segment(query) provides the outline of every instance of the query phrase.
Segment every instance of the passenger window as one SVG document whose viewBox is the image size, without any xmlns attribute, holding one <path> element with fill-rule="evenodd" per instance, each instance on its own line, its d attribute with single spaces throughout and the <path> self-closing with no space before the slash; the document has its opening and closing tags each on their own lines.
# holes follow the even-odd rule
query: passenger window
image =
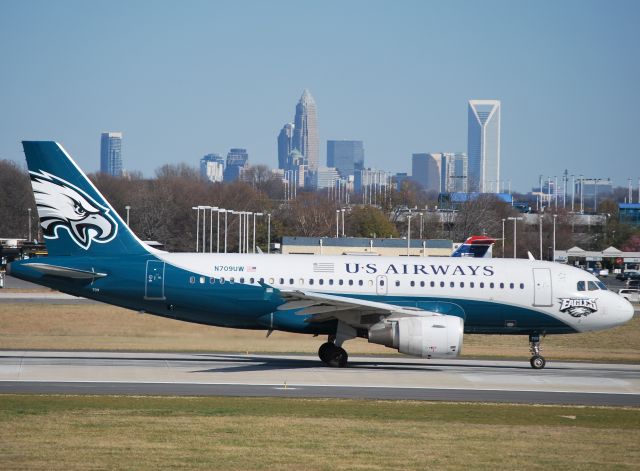
<svg viewBox="0 0 640 471">
<path fill-rule="evenodd" d="M 493 289 L 495 285 L 494 284 L 492 281 L 490 284 L 490 288 Z"/>
<path fill-rule="evenodd" d="M 202 275 L 199 279 L 200 284 L 204 284 L 205 282 L 205 277 L 203 276 Z"/>
<path fill-rule="evenodd" d="M 289 284 L 292 285 L 294 284 L 294 279 L 292 278 L 289 279 Z"/>
<path fill-rule="evenodd" d="M 260 278 L 259 281 L 260 283 L 264 283 L 264 278 Z"/>
<path fill-rule="evenodd" d="M 300 278 L 302 279 L 299 279 L 299 283 L 301 286 L 304 285 L 304 279 Z"/>
<path fill-rule="evenodd" d="M 460 287 L 463 288 L 464 288 L 464 282 L 460 282 Z"/>
<path fill-rule="evenodd" d="M 279 284 L 282 285 L 285 283 L 285 280 L 282 278 L 279 279 Z"/>
<path fill-rule="evenodd" d="M 250 278 L 250 283 L 253 284 L 255 283 L 255 279 L 254 278 Z"/>
<path fill-rule="evenodd" d="M 502 290 L 504 287 L 504 283 L 500 283 L 499 285 Z"/>
<path fill-rule="evenodd" d="M 455 282 L 451 281 L 453 282 L 450 282 L 450 287 L 453 288 L 455 287 Z"/>
<path fill-rule="evenodd" d="M 515 286 L 514 283 L 510 283 L 510 289 L 514 289 Z"/>
<path fill-rule="evenodd" d="M 339 281 L 339 285 L 341 286 L 345 283 L 344 282 L 341 278 Z"/>
<path fill-rule="evenodd" d="M 440 283 L 440 287 L 444 287 L 445 285 L 445 284 L 442 280 Z"/>
<path fill-rule="evenodd" d="M 189 279 L 190 284 L 194 284 L 195 282 L 195 277 L 193 276 L 192 275 Z"/>
<path fill-rule="evenodd" d="M 358 284 L 361 286 L 363 286 L 363 280 L 359 279 L 361 280 L 358 280 Z"/>
<path fill-rule="evenodd" d="M 329 280 L 329 285 L 333 285 L 334 283 L 333 279 L 329 279 L 328 282 Z"/>
<path fill-rule="evenodd" d="M 577 290 L 580 291 L 585 291 L 585 282 L 583 281 L 578 281 L 577 284 Z"/>
<path fill-rule="evenodd" d="M 397 287 L 401 286 L 400 285 L 400 281 L 398 280 L 396 280 L 395 285 Z"/>
<path fill-rule="evenodd" d="M 309 285 L 313 285 L 314 283 L 314 279 L 309 279 Z"/>
<path fill-rule="evenodd" d="M 242 276 L 239 281 L 241 284 L 244 284 L 245 280 L 244 276 L 243 278 Z"/>
<path fill-rule="evenodd" d="M 215 278 L 210 278 L 209 282 L 211 283 L 209 284 L 214 284 L 215 282 Z"/>
<path fill-rule="evenodd" d="M 349 281 L 348 279 L 348 283 L 351 287 L 354 283 L 352 279 L 351 278 Z"/>
<path fill-rule="evenodd" d="M 524 283 L 520 283 L 520 289 L 524 289 L 525 287 Z"/>
<path fill-rule="evenodd" d="M 484 288 L 484 282 L 480 282 L 479 286 L 480 288 Z"/>
<path fill-rule="evenodd" d="M 233 277 L 230 278 L 230 282 L 232 285 L 235 281 L 235 278 Z"/>
<path fill-rule="evenodd" d="M 269 284 L 272 285 L 276 282 L 275 281 L 274 278 L 269 278 Z"/>
<path fill-rule="evenodd" d="M 435 287 L 435 282 L 433 281 L 430 282 L 430 287 L 433 287 L 431 288 Z"/>
<path fill-rule="evenodd" d="M 370 286 L 370 287 L 374 285 L 373 280 L 368 280 L 368 286 Z"/>
<path fill-rule="evenodd" d="M 415 281 L 411 281 L 410 284 L 411 287 L 415 287 Z"/>
<path fill-rule="evenodd" d="M 590 291 L 594 291 L 599 289 L 596 283 L 592 281 L 588 281 L 588 290 Z"/>
<path fill-rule="evenodd" d="M 425 286 L 425 282 L 424 281 L 420 281 L 420 287 L 424 287 Z"/>
<path fill-rule="evenodd" d="M 322 285 L 324 284 L 324 280 L 323 279 L 319 279 L 319 284 Z"/>
<path fill-rule="evenodd" d="M 222 277 L 220 279 L 220 284 L 224 284 L 225 283 L 225 279 L 226 278 Z"/>
<path fill-rule="evenodd" d="M 470 282 L 470 288 L 474 288 L 475 287 L 475 283 L 474 282 Z"/>
<path fill-rule="evenodd" d="M 384 286 L 385 282 L 384 283 L 384 279 L 380 279 L 379 281 L 379 285 L 382 286 Z"/>
</svg>

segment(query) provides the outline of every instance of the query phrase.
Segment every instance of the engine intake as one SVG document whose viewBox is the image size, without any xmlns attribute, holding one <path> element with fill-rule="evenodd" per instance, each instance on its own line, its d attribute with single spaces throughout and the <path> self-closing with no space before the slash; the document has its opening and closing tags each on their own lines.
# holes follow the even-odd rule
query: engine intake
<svg viewBox="0 0 640 471">
<path fill-rule="evenodd" d="M 442 315 L 434 315 L 432 316 L 425 316 L 407 317 L 382 321 L 370 327 L 368 334 L 368 342 L 374 343 L 397 349 L 400 353 L 425 358 L 454 358 L 458 356 L 462 349 L 463 340 L 464 322 L 462 318 L 456 316 Z"/>
</svg>

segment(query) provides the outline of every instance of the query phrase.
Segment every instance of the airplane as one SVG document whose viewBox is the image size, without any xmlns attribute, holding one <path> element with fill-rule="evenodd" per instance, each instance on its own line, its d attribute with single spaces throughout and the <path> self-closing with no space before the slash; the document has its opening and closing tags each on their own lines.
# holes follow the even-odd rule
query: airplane
<svg viewBox="0 0 640 471">
<path fill-rule="evenodd" d="M 42 230 L 49 254 L 46 258 L 16 261 L 7 266 L 10 275 L 67 293 L 162 317 L 215 326 L 289 332 L 327 336 L 317 355 L 330 367 L 345 367 L 349 359 L 343 343 L 358 336 L 397 350 L 401 353 L 428 359 L 455 358 L 461 354 L 464 333 L 489 334 L 521 334 L 529 337 L 531 353 L 531 368 L 542 369 L 547 363 L 540 350 L 540 336 L 594 331 L 622 325 L 632 318 L 635 310 L 627 300 L 607 289 L 595 276 L 571 266 L 546 261 L 463 257 L 378 257 L 370 259 L 348 255 L 312 257 L 307 255 L 170 253 L 146 246 L 129 228 L 60 144 L 52 141 L 24 141 L 23 145 Z"/>
<path fill-rule="evenodd" d="M 487 258 L 491 258 L 490 249 L 496 241 L 498 239 L 486 236 L 470 236 L 452 253 L 451 257 L 464 257 Z"/>
</svg>

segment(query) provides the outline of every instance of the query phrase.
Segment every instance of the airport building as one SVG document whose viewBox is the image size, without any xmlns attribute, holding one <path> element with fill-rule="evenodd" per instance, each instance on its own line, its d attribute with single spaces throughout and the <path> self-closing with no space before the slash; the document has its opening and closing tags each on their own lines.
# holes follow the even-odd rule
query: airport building
<svg viewBox="0 0 640 471">
<path fill-rule="evenodd" d="M 343 238 L 295 237 L 283 236 L 281 249 L 283 254 L 326 255 L 350 255 L 373 256 L 407 256 L 407 249 L 410 256 L 417 257 L 433 256 L 450 257 L 454 250 L 453 241 L 441 239 L 411 239 L 409 249 L 407 247 L 407 239 L 367 238 Z"/>
<path fill-rule="evenodd" d="M 100 170 L 103 173 L 114 176 L 122 176 L 123 169 L 121 152 L 122 146 L 122 132 L 104 132 L 101 135 Z"/>
</svg>

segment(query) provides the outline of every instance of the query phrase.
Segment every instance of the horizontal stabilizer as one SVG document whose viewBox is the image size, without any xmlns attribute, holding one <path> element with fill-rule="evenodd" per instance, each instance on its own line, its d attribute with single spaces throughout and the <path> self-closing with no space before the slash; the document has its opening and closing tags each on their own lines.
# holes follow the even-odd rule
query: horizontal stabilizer
<svg viewBox="0 0 640 471">
<path fill-rule="evenodd" d="M 107 273 L 102 273 L 60 266 L 52 265 L 44 263 L 30 263 L 25 265 L 43 274 L 73 279 L 93 279 L 106 277 Z"/>
</svg>

